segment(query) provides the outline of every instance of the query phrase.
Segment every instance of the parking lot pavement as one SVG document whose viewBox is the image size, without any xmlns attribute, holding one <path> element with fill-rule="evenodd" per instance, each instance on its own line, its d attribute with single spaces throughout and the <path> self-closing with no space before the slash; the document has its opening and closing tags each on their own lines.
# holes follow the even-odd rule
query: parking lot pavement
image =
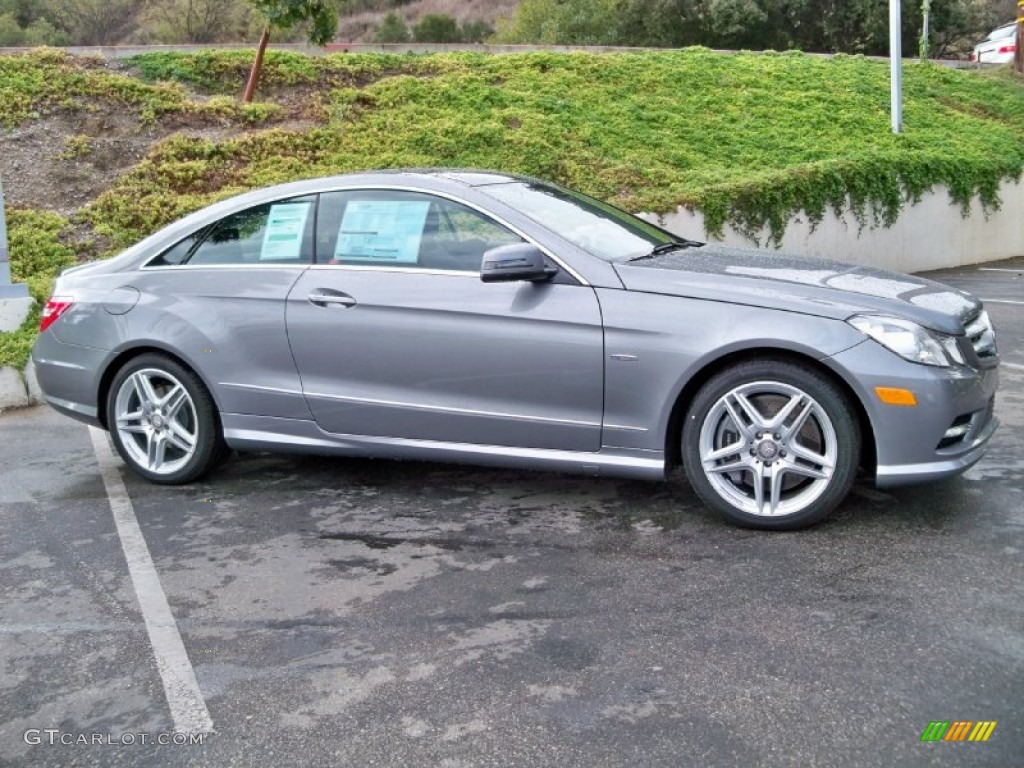
<svg viewBox="0 0 1024 768">
<path fill-rule="evenodd" d="M 0 661 L 0 759 L 11 765 L 350 766 L 1015 765 L 1024 751 L 1024 277 L 1011 262 L 939 275 L 988 299 L 1005 362 L 996 410 L 1003 423 L 986 458 L 961 479 L 883 492 L 860 483 L 832 519 L 804 533 L 764 534 L 727 527 L 705 510 L 682 480 L 666 484 L 397 462 L 246 455 L 192 487 L 163 489 L 121 472 L 129 501 L 110 501 L 88 429 L 43 407 L 0 415 Z M 179 636 L 213 729 L 185 745 L 144 745 L 176 730 L 172 706 L 189 693 L 163 682 L 181 672 L 156 637 Z M 997 721 L 985 743 L 922 743 L 922 732 L 934 721 Z M 139 551 L 126 556 L 113 512 L 137 521 L 160 583 L 138 588 Z M 164 593 L 175 626 L 146 626 Z"/>
</svg>

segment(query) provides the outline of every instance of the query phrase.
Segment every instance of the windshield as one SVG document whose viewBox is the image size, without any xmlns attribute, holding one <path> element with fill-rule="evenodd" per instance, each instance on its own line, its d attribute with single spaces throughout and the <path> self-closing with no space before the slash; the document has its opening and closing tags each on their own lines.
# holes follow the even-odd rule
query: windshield
<svg viewBox="0 0 1024 768">
<path fill-rule="evenodd" d="M 536 182 L 515 182 L 488 186 L 481 191 L 510 206 L 574 244 L 597 257 L 610 262 L 622 262 L 650 254 L 654 248 L 674 242 L 677 238 L 665 230 L 589 196 L 553 185 Z"/>
</svg>

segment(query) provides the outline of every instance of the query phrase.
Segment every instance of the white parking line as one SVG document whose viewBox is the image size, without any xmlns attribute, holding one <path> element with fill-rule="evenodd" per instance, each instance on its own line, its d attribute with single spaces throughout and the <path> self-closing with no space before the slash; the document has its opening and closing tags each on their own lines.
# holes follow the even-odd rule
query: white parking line
<svg viewBox="0 0 1024 768">
<path fill-rule="evenodd" d="M 1024 267 L 1014 269 L 1010 268 L 979 268 L 979 271 L 986 271 L 1003 272 L 1014 273 L 1018 274 L 1024 271 Z"/>
<path fill-rule="evenodd" d="M 1024 365 L 1006 362 L 1002 362 L 1001 367 L 1024 371 Z"/>
<path fill-rule="evenodd" d="M 993 304 L 991 303 L 999 304 L 1020 305 L 1024 305 L 1024 301 L 1011 300 L 1007 299 L 998 299 L 984 298 L 980 300 L 985 304 Z"/>
<path fill-rule="evenodd" d="M 89 426 L 91 438 L 132 581 L 155 656 L 176 731 L 184 733 L 206 733 L 214 731 L 212 722 L 147 546 L 117 467 L 105 431 Z"/>
</svg>

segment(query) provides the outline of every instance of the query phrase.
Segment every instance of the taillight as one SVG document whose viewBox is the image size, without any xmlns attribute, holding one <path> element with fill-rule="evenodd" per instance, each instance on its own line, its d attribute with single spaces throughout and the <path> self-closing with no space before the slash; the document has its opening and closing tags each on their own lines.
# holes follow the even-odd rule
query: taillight
<svg viewBox="0 0 1024 768">
<path fill-rule="evenodd" d="M 51 325 L 73 305 L 74 301 L 73 297 L 61 296 L 53 296 L 48 301 L 41 314 L 39 330 L 43 332 Z"/>
<path fill-rule="evenodd" d="M 997 50 L 999 54 L 1013 53 L 1017 50 L 1015 44 L 1006 45 L 1002 46 Z"/>
<path fill-rule="evenodd" d="M 971 52 L 969 60 L 972 62 L 976 61 L 976 54 L 973 52 Z"/>
</svg>

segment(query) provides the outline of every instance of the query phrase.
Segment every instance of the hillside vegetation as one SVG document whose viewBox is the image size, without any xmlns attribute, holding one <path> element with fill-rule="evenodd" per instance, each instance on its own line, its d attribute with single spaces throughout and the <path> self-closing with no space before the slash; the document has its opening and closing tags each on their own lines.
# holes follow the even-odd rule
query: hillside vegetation
<svg viewBox="0 0 1024 768">
<path fill-rule="evenodd" d="M 248 51 L 142 55 L 123 65 L 69 57 L 51 50 L 0 58 L 0 113 L 8 131 L 27 130 L 35 123 L 109 113 L 133 120 L 154 138 L 142 157 L 85 205 L 70 212 L 53 203 L 59 188 L 14 194 L 21 172 L 0 161 L 6 188 L 20 206 L 10 213 L 12 270 L 42 301 L 55 270 L 81 256 L 101 256 L 127 245 L 185 213 L 225 196 L 274 182 L 373 168 L 424 166 L 483 167 L 548 177 L 633 210 L 668 212 L 681 205 L 703 211 L 713 233 L 729 222 L 752 234 L 762 230 L 779 237 L 789 217 L 801 210 L 812 219 L 849 203 L 865 223 L 891 224 L 903 203 L 940 184 L 965 206 L 975 196 L 995 207 L 1000 180 L 1020 177 L 1024 165 L 1024 83 L 1007 70 L 981 74 L 922 64 L 906 67 L 905 133 L 894 137 L 889 130 L 887 64 L 854 57 L 819 58 L 796 53 L 720 55 L 701 49 L 619 55 L 538 53 L 503 56 L 477 54 L 304 56 L 272 51 L 266 62 L 261 103 L 246 108 L 234 100 L 251 59 Z M 103 140 L 102 129 L 69 136 L 43 151 L 61 165 L 86 167 L 90 146 Z M 0 363 L 23 363 L 34 332 L 29 328 L 0 338 Z"/>
</svg>

